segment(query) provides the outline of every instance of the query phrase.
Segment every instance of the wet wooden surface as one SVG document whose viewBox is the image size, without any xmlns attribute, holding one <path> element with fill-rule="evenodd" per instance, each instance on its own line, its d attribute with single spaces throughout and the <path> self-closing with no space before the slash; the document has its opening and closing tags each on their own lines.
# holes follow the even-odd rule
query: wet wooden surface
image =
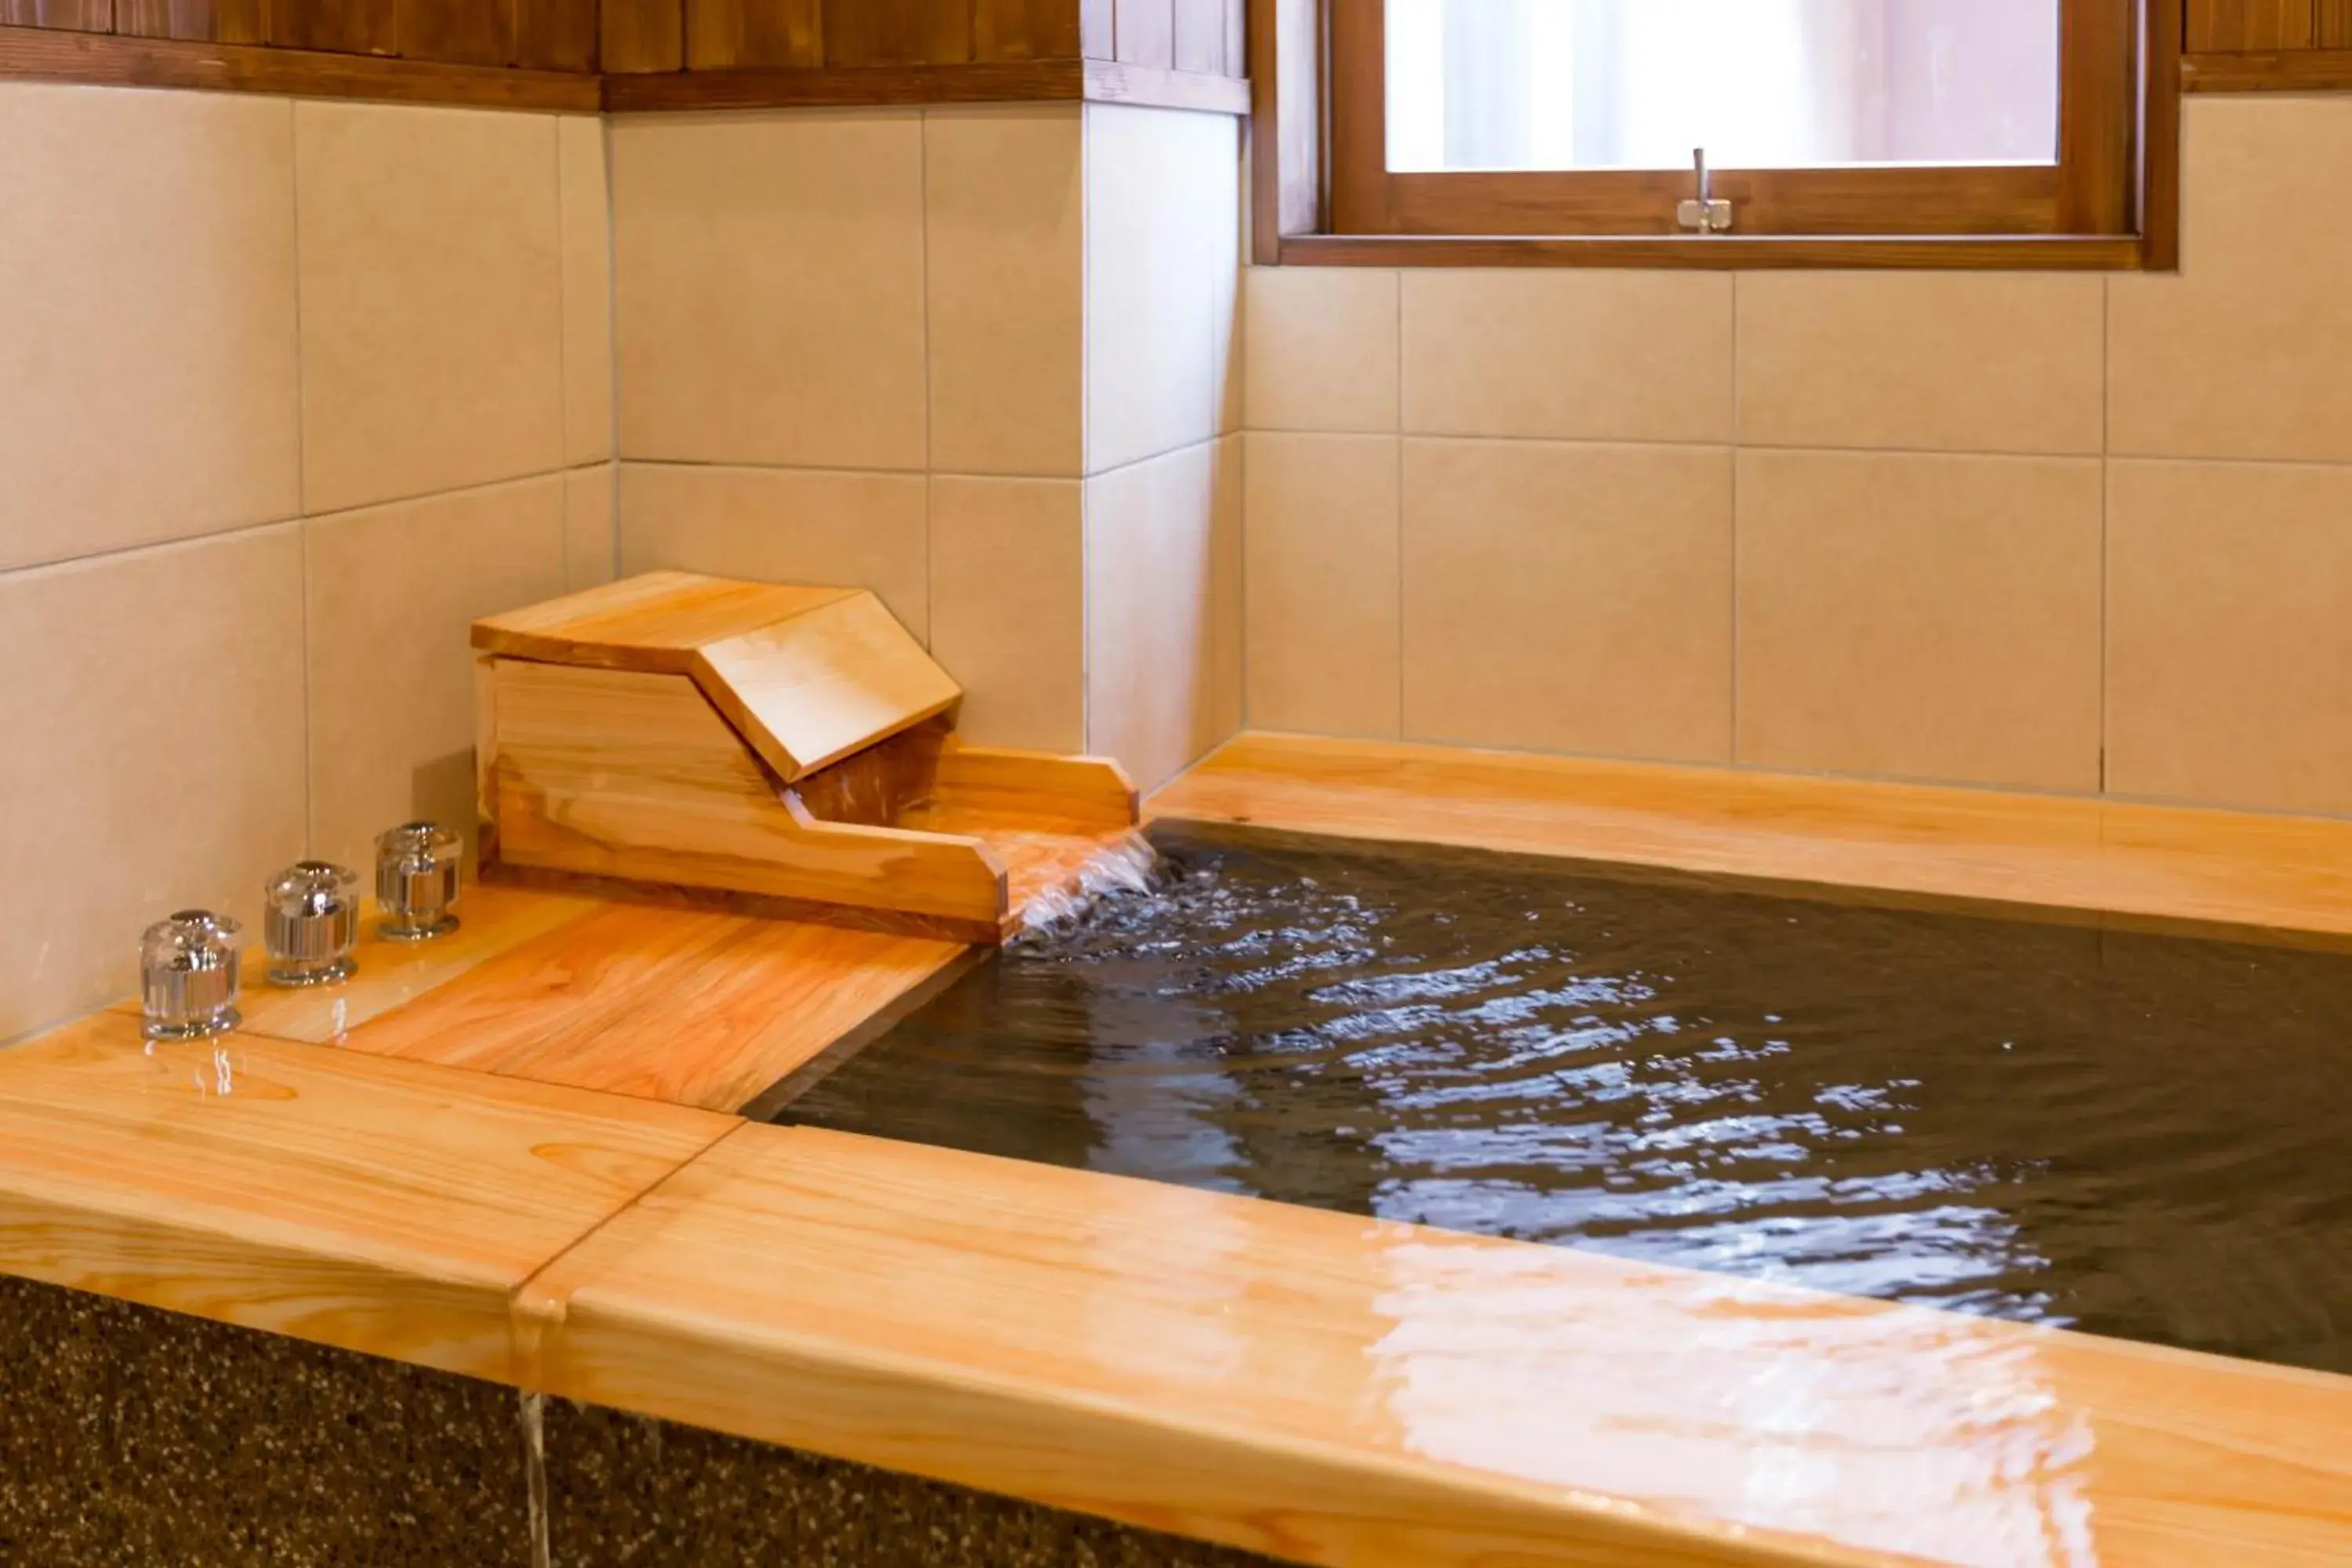
<svg viewBox="0 0 2352 1568">
<path fill-rule="evenodd" d="M 549 1321 L 541 1373 L 551 1391 L 1323 1563 L 1866 1563 L 2148 1565 L 2342 1563 L 2352 1553 L 2352 1381 L 1118 1178 L 820 1131 L 746 1125 L 535 1280 L 523 1305 Z"/>
<path fill-rule="evenodd" d="M 1326 1564 L 1645 1563 L 2316 1564 L 2352 1561 L 2352 1381 L 818 1130 L 766 1128 L 694 1108 L 743 1097 L 955 961 L 954 943 L 478 888 L 463 903 L 472 943 L 411 951 L 456 973 L 436 987 L 372 952 L 337 1047 L 267 1039 L 258 1027 L 318 1031 L 320 994 L 247 994 L 256 1027 L 219 1041 L 144 1049 L 122 1010 L 0 1054 L 0 1271 L 551 1391 Z M 1799 881 L 1847 873 L 1920 891 L 2338 929 L 2347 825 L 1247 736 L 1156 798 L 1162 814 L 1675 865 Z"/>
<path fill-rule="evenodd" d="M 341 1043 L 354 1050 L 720 1110 L 735 1110 L 964 955 L 961 943 L 682 909 L 614 903 L 511 949 L 453 984 L 352 1032 Z"/>
<path fill-rule="evenodd" d="M 2352 823 L 2136 804 L 1415 745 L 1255 733 L 1240 736 L 1150 798 L 1148 815 L 1373 839 L 1423 841 L 1750 879 L 1790 890 L 1857 889 L 1951 905 L 1995 904 L 2134 927 L 2195 931 L 2239 926 L 2332 938 L 2352 935 Z"/>
<path fill-rule="evenodd" d="M 0 1271 L 472 1375 L 517 1382 L 509 1303 L 526 1279 L 737 1123 L 702 1111 L 244 1035 L 145 1048 L 137 1019 L 106 1012 L 35 1043 L 0 1052 Z"/>
</svg>

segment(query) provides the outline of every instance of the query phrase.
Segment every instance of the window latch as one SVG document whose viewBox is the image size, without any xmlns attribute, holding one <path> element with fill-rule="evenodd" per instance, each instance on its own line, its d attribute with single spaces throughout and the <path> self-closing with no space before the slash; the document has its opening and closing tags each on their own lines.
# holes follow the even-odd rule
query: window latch
<svg viewBox="0 0 2352 1568">
<path fill-rule="evenodd" d="M 1732 204 L 1728 199 L 1716 198 L 1711 195 L 1711 178 L 1705 150 L 1702 146 L 1693 150 L 1697 197 L 1680 201 L 1676 210 L 1677 221 L 1683 230 L 1702 235 L 1710 235 L 1727 232 L 1733 227 Z"/>
</svg>

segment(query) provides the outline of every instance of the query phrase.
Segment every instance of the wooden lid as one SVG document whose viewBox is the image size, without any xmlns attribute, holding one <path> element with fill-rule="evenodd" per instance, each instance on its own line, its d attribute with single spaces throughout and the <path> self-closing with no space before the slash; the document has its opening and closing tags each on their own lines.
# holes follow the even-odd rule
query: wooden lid
<svg viewBox="0 0 2352 1568">
<path fill-rule="evenodd" d="M 869 590 L 750 583 L 676 572 L 648 574 L 478 621 L 471 630 L 474 647 L 499 656 L 562 664 L 688 675 L 766 763 L 788 783 L 947 710 L 960 701 L 961 689 Z"/>
</svg>

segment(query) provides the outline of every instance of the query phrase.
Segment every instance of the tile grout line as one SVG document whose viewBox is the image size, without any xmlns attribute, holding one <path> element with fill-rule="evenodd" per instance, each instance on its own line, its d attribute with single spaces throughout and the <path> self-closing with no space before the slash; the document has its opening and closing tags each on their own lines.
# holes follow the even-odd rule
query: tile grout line
<svg viewBox="0 0 2352 1568">
<path fill-rule="evenodd" d="M 933 535 L 936 525 L 934 468 L 936 437 L 930 310 L 932 280 L 929 243 L 929 232 L 932 205 L 929 176 L 929 142 L 932 111 L 927 107 L 917 115 L 917 130 L 919 271 L 922 279 L 921 313 L 921 345 L 924 394 L 922 414 L 925 427 L 924 492 L 924 626 L 919 640 L 927 652 L 931 648 L 936 583 Z"/>
<path fill-rule="evenodd" d="M 1406 607 L 1405 579 L 1404 473 L 1405 342 L 1405 275 L 1401 268 L 1392 274 L 1396 293 L 1397 369 L 1396 379 L 1397 409 L 1392 462 L 1396 500 L 1393 537 L 1397 566 L 1395 597 L 1397 663 L 1396 684 L 1396 732 L 1401 740 L 1405 734 L 1406 651 L 1405 643 Z"/>
<path fill-rule="evenodd" d="M 299 616 L 301 647 L 302 717 L 302 840 L 306 858 L 317 852 L 312 719 L 311 575 L 309 479 L 307 468 L 307 414 L 305 392 L 302 300 L 299 101 L 289 101 L 291 239 L 292 243 L 297 486 L 297 534 L 300 562 Z"/>
<path fill-rule="evenodd" d="M 2116 407 L 2106 354 L 2112 328 L 2110 314 L 2115 309 L 2115 279 L 2101 277 L 2098 280 L 2098 794 L 2107 794 L 2107 505 L 2111 505 L 2109 479 L 2116 436 L 2109 432 Z"/>
<path fill-rule="evenodd" d="M 1728 725 L 1725 754 L 1731 763 L 1738 762 L 1739 708 L 1741 696 L 1740 664 L 1739 571 L 1741 531 L 1739 521 L 1739 476 L 1742 430 L 1738 353 L 1740 275 L 1735 268 L 1728 278 L 1731 305 L 1728 361 L 1729 425 L 1729 569 Z"/>
</svg>

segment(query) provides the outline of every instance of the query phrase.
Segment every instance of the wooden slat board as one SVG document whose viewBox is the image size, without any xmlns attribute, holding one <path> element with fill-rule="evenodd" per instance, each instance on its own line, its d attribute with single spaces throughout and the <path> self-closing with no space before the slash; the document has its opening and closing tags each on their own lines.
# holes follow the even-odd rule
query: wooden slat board
<svg viewBox="0 0 2352 1568">
<path fill-rule="evenodd" d="M 1932 904 L 2006 906 L 2063 918 L 2145 929 L 2286 933 L 2333 945 L 2352 933 L 2352 823 L 2031 795 L 1251 732 L 1238 738 L 1147 801 L 1147 815 L 1377 839 L 1414 840 L 1731 876 L 1797 890 L 1854 890 Z"/>
<path fill-rule="evenodd" d="M 824 64 L 834 67 L 873 67 L 962 63 L 972 59 L 971 0 L 824 0 L 823 22 Z"/>
<path fill-rule="evenodd" d="M 614 73 L 650 73 L 679 71 L 686 67 L 684 0 L 600 0 L 600 66 L 604 71 Z"/>
<path fill-rule="evenodd" d="M 687 0 L 687 67 L 694 70 L 754 68 L 816 68 L 823 64 L 823 42 L 818 0 Z"/>
<path fill-rule="evenodd" d="M 2315 46 L 2318 0 L 2187 0 L 2187 19 L 2184 47 L 2189 52 L 2239 53 L 2307 48 Z"/>
<path fill-rule="evenodd" d="M 0 1271 L 472 1375 L 518 1382 L 508 1303 L 525 1280 L 592 1228 L 736 1124 L 701 1111 L 244 1036 L 143 1050 L 136 1019 L 108 1012 L 38 1042 L 0 1052 Z"/>
<path fill-rule="evenodd" d="M 968 950 L 960 943 L 695 910 L 613 904 L 504 952 L 453 984 L 350 1033 L 341 1043 L 354 1050 L 726 1111 L 736 1110 L 839 1039 L 960 962 Z"/>
<path fill-rule="evenodd" d="M 550 1318 L 542 1371 L 549 1391 L 1319 1563 L 2097 1563 L 2106 1568 L 2342 1562 L 2352 1550 L 2352 1381 L 1038 1165 L 811 1130 L 751 1126 L 736 1132 L 535 1280 L 527 1305 Z"/>
<path fill-rule="evenodd" d="M 114 30 L 114 0 L 0 0 L 0 24 L 105 33 Z"/>
<path fill-rule="evenodd" d="M 1083 55 L 1079 5 L 1073 0 L 973 0 L 972 58 L 982 61 L 996 61 L 1075 58 Z"/>
</svg>

